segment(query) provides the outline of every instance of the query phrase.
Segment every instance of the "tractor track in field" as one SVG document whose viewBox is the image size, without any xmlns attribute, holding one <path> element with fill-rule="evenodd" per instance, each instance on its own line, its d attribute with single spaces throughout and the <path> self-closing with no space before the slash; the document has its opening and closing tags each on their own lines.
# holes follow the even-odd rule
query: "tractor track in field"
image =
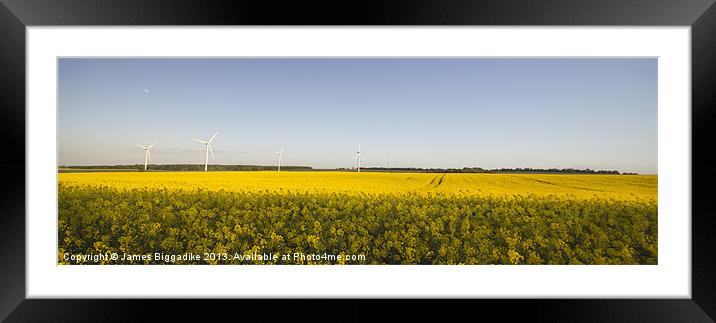
<svg viewBox="0 0 716 323">
<path fill-rule="evenodd" d="M 560 184 L 547 181 L 533 178 L 527 178 L 527 179 L 543 184 L 555 186 L 560 187 L 575 189 L 589 191 L 603 192 L 603 190 L 597 189 L 588 188 L 572 185 Z"/>
<path fill-rule="evenodd" d="M 434 176 L 431 180 L 428 185 L 431 186 L 433 186 L 434 185 L 436 180 L 437 180 L 438 176 Z"/>
<path fill-rule="evenodd" d="M 442 184 L 446 174 L 442 174 L 442 176 L 437 175 L 432 178 L 428 185 L 435 189 L 436 189 Z"/>
<path fill-rule="evenodd" d="M 442 184 L 444 179 L 446 175 L 447 174 L 443 174 L 440 179 L 436 186 L 434 187 L 437 188 Z"/>
</svg>

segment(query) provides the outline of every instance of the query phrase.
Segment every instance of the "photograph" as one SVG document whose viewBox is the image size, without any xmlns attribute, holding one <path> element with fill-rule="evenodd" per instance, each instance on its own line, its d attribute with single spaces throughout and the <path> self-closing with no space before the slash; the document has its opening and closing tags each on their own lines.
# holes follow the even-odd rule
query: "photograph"
<svg viewBox="0 0 716 323">
<path fill-rule="evenodd" d="M 658 57 L 268 57 L 57 57 L 57 211 L 57 221 L 57 265 L 658 265 Z"/>
</svg>

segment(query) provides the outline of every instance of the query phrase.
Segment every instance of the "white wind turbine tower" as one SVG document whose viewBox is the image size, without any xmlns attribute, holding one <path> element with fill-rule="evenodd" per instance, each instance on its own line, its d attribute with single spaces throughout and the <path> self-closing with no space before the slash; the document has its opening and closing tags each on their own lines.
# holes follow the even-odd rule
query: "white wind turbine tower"
<svg viewBox="0 0 716 323">
<path fill-rule="evenodd" d="M 156 142 L 150 145 L 151 146 L 146 147 L 142 145 L 137 144 L 138 147 L 142 148 L 145 152 L 145 158 L 144 169 L 146 172 L 147 168 L 147 165 L 148 161 L 151 161 L 150 149 L 156 144 Z"/>
<path fill-rule="evenodd" d="M 357 172 L 360 172 L 361 164 L 361 157 L 362 159 L 361 152 L 361 145 L 359 140 L 358 144 L 357 159 Z"/>
<path fill-rule="evenodd" d="M 205 165 L 205 171 L 209 170 L 208 169 L 208 155 L 210 151 L 212 155 L 212 157 L 215 161 L 215 156 L 212 149 L 210 144 L 213 140 L 218 134 L 218 132 L 216 132 L 208 141 L 204 141 L 196 138 L 194 138 L 194 140 L 203 144 L 206 146 Z"/>
<path fill-rule="evenodd" d="M 275 152 L 276 157 L 277 155 L 278 161 L 278 172 L 280 172 L 281 166 L 281 160 L 282 154 L 284 150 L 283 146 L 279 152 Z"/>
</svg>

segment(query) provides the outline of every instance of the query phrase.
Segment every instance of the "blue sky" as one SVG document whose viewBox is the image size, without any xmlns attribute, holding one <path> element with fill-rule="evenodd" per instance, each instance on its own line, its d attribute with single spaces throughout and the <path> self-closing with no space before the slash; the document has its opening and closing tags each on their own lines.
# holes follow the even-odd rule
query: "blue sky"
<svg viewBox="0 0 716 323">
<path fill-rule="evenodd" d="M 59 165 L 142 164 L 145 154 L 135 145 L 157 143 L 151 154 L 155 163 L 203 163 L 203 146 L 191 138 L 207 139 L 219 131 L 213 145 L 217 164 L 275 164 L 274 152 L 284 147 L 283 165 L 308 165 L 317 168 L 354 167 L 357 144 L 361 140 L 365 166 L 418 167 L 511 167 L 612 169 L 643 173 L 657 173 L 657 60 L 653 58 L 624 59 L 488 58 L 264 58 L 138 59 L 60 58 L 59 63 L 58 125 Z"/>
</svg>

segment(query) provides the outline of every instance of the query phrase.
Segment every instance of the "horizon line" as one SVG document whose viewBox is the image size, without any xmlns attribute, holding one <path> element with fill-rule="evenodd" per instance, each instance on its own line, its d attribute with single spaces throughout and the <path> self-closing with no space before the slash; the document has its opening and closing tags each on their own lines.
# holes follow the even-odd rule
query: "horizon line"
<svg viewBox="0 0 716 323">
<path fill-rule="evenodd" d="M 570 170 L 579 171 L 608 172 L 616 171 L 622 174 L 658 175 L 658 171 L 652 172 L 635 172 L 623 171 L 616 169 L 582 168 L 576 168 L 568 167 L 564 168 L 554 167 L 545 168 L 525 167 L 508 167 L 484 168 L 477 166 L 449 167 L 414 167 L 416 166 L 400 167 L 370 166 L 372 167 L 359 167 L 363 169 L 407 170 L 454 170 L 477 169 L 481 169 L 485 171 L 514 170 L 533 171 L 566 171 Z M 139 167 L 145 164 L 104 164 L 82 165 L 58 165 L 57 168 L 101 167 L 104 166 L 110 167 L 131 166 L 135 166 Z M 316 168 L 306 165 L 282 165 L 281 168 L 308 168 L 312 170 L 337 170 L 356 169 L 357 167 L 348 167 Z M 207 164 L 210 166 L 226 166 L 249 167 L 257 167 L 276 168 L 278 165 L 242 164 Z M 175 165 L 178 166 L 204 166 L 203 164 L 191 163 L 177 163 L 175 164 L 148 164 L 146 165 L 165 166 Z"/>
</svg>

